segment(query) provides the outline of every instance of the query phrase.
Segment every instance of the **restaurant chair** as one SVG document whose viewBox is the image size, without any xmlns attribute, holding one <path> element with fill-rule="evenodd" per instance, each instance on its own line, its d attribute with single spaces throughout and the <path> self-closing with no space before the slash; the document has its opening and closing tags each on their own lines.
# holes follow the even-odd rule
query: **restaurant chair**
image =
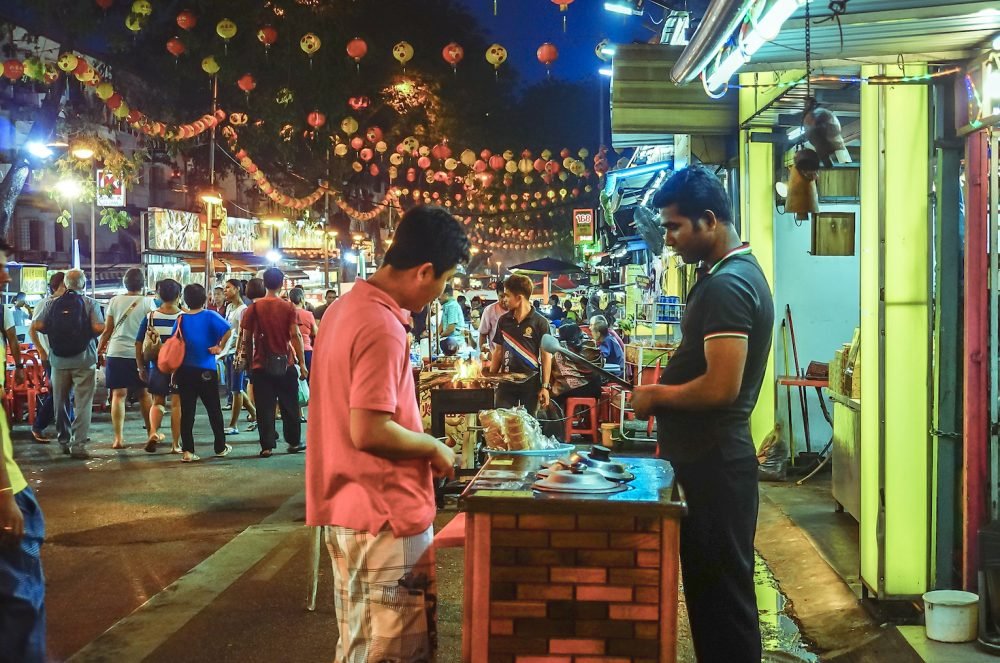
<svg viewBox="0 0 1000 663">
<path fill-rule="evenodd" d="M 572 443 L 573 434 L 584 435 L 590 435 L 593 444 L 598 444 L 600 440 L 599 436 L 598 413 L 598 399 L 593 397 L 571 397 L 566 400 L 565 442 Z M 587 408 L 583 414 L 586 418 L 582 427 L 576 427 L 577 411 L 579 407 Z"/>
</svg>

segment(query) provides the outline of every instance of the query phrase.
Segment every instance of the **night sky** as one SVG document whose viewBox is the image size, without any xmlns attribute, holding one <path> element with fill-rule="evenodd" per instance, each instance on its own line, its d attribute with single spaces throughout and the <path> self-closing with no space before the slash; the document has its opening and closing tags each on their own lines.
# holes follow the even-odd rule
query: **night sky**
<svg viewBox="0 0 1000 663">
<path fill-rule="evenodd" d="M 649 22 L 648 18 L 624 16 L 607 12 L 603 7 L 603 0 L 577 0 L 569 5 L 567 12 L 561 13 L 558 6 L 549 0 L 497 0 L 499 15 L 493 16 L 493 0 L 459 0 L 476 15 L 488 37 L 501 44 L 508 50 L 509 62 L 519 73 L 526 84 L 534 84 L 546 78 L 545 67 L 537 61 L 535 52 L 543 42 L 552 42 L 559 49 L 559 58 L 552 66 L 552 76 L 568 80 L 578 80 L 593 76 L 603 64 L 595 55 L 595 45 L 605 38 L 617 43 L 646 42 L 653 34 L 642 25 Z M 562 31 L 562 16 L 567 17 L 567 32 Z"/>
</svg>

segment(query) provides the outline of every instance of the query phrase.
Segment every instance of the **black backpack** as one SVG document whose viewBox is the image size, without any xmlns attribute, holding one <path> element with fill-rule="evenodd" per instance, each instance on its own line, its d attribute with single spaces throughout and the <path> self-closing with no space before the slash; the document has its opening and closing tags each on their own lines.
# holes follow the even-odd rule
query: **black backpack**
<svg viewBox="0 0 1000 663">
<path fill-rule="evenodd" d="M 48 337 L 51 353 L 59 357 L 74 357 L 86 351 L 94 337 L 89 313 L 84 298 L 75 292 L 69 290 L 50 304 L 45 319 L 45 332 Z"/>
</svg>

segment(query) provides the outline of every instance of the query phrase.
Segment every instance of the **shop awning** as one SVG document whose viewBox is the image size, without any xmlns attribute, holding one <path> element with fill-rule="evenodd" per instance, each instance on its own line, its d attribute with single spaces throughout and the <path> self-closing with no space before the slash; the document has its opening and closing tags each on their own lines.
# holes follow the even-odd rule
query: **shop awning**
<svg viewBox="0 0 1000 663">
<path fill-rule="evenodd" d="M 813 66 L 858 65 L 857 58 L 863 58 L 868 62 L 896 63 L 902 53 L 904 62 L 929 62 L 958 61 L 971 58 L 1000 31 L 1000 7 L 995 0 L 850 0 L 847 12 L 835 20 L 825 20 L 831 12 L 813 2 L 812 13 L 811 46 Z M 801 7 L 782 27 L 776 39 L 763 44 L 741 71 L 772 71 L 775 64 L 790 63 L 802 67 L 805 29 L 805 10 Z"/>
<path fill-rule="evenodd" d="M 549 257 L 539 259 L 516 265 L 509 267 L 510 271 L 514 271 L 526 274 L 549 274 L 580 273 L 584 271 L 582 267 L 576 264 Z"/>
<path fill-rule="evenodd" d="M 236 273 L 254 273 L 269 266 L 266 259 L 258 256 L 248 255 L 220 254 L 216 253 L 212 255 L 215 273 L 219 274 L 231 272 Z M 205 271 L 205 259 L 203 254 L 188 254 L 177 253 L 175 254 L 155 254 L 160 256 L 177 258 L 190 266 L 192 272 L 196 273 Z"/>
</svg>

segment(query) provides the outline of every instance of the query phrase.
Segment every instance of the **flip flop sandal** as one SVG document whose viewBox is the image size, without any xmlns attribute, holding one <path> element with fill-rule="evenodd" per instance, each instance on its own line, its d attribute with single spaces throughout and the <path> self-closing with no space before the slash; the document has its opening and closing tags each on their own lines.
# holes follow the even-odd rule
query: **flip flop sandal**
<svg viewBox="0 0 1000 663">
<path fill-rule="evenodd" d="M 200 457 L 196 455 L 192 454 L 191 456 L 187 457 L 182 457 L 181 462 L 184 463 L 189 463 L 197 461 L 201 460 L 200 459 Z"/>
<path fill-rule="evenodd" d="M 250 431 L 255 431 L 257 428 L 257 421 L 253 421 L 248 425 L 247 430 Z"/>
<path fill-rule="evenodd" d="M 259 456 L 263 458 L 267 458 L 271 457 L 272 453 L 272 450 L 268 449 L 267 449 L 260 451 Z"/>
<path fill-rule="evenodd" d="M 157 435 L 152 435 L 148 440 L 145 446 L 144 450 L 148 453 L 155 453 L 156 451 L 157 444 L 159 440 Z"/>
</svg>

